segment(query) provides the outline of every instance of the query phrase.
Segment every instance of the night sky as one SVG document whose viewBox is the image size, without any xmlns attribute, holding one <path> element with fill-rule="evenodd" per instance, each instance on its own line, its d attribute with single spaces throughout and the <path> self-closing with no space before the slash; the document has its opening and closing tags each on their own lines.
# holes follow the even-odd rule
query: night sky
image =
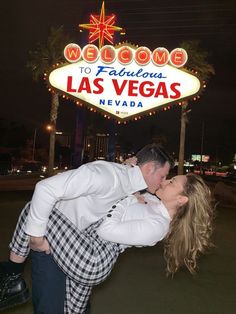
<svg viewBox="0 0 236 314">
<path fill-rule="evenodd" d="M 200 40 L 201 47 L 209 52 L 208 62 L 213 65 L 216 73 L 210 80 L 206 89 L 199 100 L 190 104 L 189 124 L 187 128 L 186 143 L 186 158 L 191 153 L 200 153 L 202 138 L 203 140 L 203 153 L 227 162 L 231 160 L 236 152 L 236 114 L 235 91 L 236 13 L 236 1 L 224 0 L 206 1 L 179 1 L 167 0 L 163 1 L 143 0 L 106 0 L 105 5 L 106 14 L 115 13 L 119 19 L 116 24 L 126 29 L 126 36 L 121 39 L 132 43 L 148 47 L 152 50 L 157 47 L 165 47 L 170 51 L 178 46 L 184 40 Z M 43 127 L 49 119 L 50 96 L 43 82 L 38 83 L 32 82 L 31 74 L 26 67 L 29 50 L 33 50 L 37 42 L 45 42 L 47 38 L 50 27 L 64 25 L 65 31 L 74 37 L 76 43 L 82 46 L 82 37 L 78 30 L 78 24 L 88 23 L 90 13 L 99 14 L 102 1 L 88 0 L 60 0 L 34 1 L 6 1 L 1 3 L 1 91 L 1 97 L 0 118 L 20 121 L 33 129 Z M 153 134 L 164 135 L 167 139 L 167 149 L 171 152 L 178 153 L 180 118 L 180 110 L 179 106 L 173 106 L 171 110 L 165 112 L 161 111 L 153 117 L 147 117 L 137 122 L 130 122 L 125 126 L 119 126 L 117 130 L 126 142 L 133 143 L 134 148 L 145 144 Z M 76 105 L 71 101 L 61 101 L 58 120 L 57 129 L 73 134 L 75 125 Z"/>
</svg>

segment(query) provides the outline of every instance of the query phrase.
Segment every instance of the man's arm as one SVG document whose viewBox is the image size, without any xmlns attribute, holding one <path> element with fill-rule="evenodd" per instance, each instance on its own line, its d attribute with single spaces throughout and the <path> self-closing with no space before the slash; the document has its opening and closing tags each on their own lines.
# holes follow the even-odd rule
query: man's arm
<svg viewBox="0 0 236 314">
<path fill-rule="evenodd" d="M 39 237 L 44 236 L 49 216 L 55 204 L 62 199 L 72 199 L 81 196 L 103 193 L 103 189 L 104 185 L 103 182 L 106 178 L 106 174 L 102 175 L 99 166 L 94 166 L 90 163 L 82 166 L 78 169 L 65 172 L 49 178 L 37 183 L 33 196 L 30 210 L 25 232 L 32 236 Z"/>
</svg>

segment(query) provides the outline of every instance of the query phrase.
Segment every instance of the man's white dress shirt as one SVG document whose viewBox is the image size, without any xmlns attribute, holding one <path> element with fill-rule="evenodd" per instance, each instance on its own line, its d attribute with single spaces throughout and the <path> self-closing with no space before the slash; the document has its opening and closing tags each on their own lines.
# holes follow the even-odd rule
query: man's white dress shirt
<svg viewBox="0 0 236 314">
<path fill-rule="evenodd" d="M 110 207 L 118 200 L 122 197 L 147 188 L 147 186 L 145 182 L 140 169 L 138 166 L 130 167 L 110 162 L 100 161 L 96 161 L 81 166 L 77 169 L 68 171 L 43 180 L 37 184 L 33 195 L 28 220 L 26 226 L 25 232 L 30 235 L 35 236 L 44 236 L 49 216 L 54 206 L 60 210 L 69 220 L 81 230 L 85 228 L 92 223 L 105 216 Z"/>
</svg>

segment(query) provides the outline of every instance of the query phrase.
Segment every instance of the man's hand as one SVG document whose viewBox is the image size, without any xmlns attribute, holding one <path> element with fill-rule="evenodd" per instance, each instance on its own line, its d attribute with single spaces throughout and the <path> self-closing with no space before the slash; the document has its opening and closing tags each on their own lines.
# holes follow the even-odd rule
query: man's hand
<svg viewBox="0 0 236 314">
<path fill-rule="evenodd" d="M 50 247 L 48 242 L 45 237 L 35 237 L 31 236 L 30 238 L 30 242 L 29 244 L 31 249 L 35 251 L 41 252 L 45 252 L 46 254 L 50 254 Z"/>
</svg>

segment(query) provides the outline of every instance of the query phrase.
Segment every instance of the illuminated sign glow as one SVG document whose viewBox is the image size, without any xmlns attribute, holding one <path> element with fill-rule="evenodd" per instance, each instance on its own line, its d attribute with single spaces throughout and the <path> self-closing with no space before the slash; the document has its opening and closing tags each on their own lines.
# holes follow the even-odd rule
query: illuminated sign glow
<svg viewBox="0 0 236 314">
<path fill-rule="evenodd" d="M 48 79 L 51 86 L 69 97 L 90 105 L 101 111 L 108 114 L 121 121 L 127 120 L 138 115 L 142 115 L 162 107 L 170 103 L 177 102 L 194 95 L 199 92 L 201 85 L 198 78 L 183 68 L 178 68 L 183 66 L 187 60 L 187 55 L 186 51 L 180 48 L 175 49 L 169 53 L 167 49 L 163 48 L 158 48 L 151 52 L 147 47 L 134 47 L 125 45 L 121 45 L 115 48 L 112 46 L 104 46 L 100 51 L 95 45 L 86 45 L 82 50 L 77 44 L 69 44 L 64 51 L 65 58 L 72 64 L 65 64 L 51 72 Z"/>
<path fill-rule="evenodd" d="M 154 65 L 159 66 L 163 66 L 170 62 L 170 64 L 176 67 L 183 67 L 186 62 L 188 58 L 187 53 L 183 48 L 177 48 L 171 51 L 171 53 L 165 48 L 161 47 L 157 48 L 152 52 L 146 47 L 140 47 L 135 50 L 128 46 L 123 46 L 117 49 L 110 45 L 103 46 L 100 50 L 94 45 L 90 44 L 83 47 L 83 50 L 78 44 L 70 43 L 65 47 L 64 51 L 64 55 L 67 61 L 71 63 L 77 62 L 82 59 L 89 63 L 95 63 L 99 57 L 101 61 L 105 63 L 113 63 L 117 59 L 120 63 L 125 65 L 130 64 L 133 60 L 139 65 L 143 66 L 147 64 L 152 61 Z"/>
<path fill-rule="evenodd" d="M 202 156 L 199 154 L 193 154 L 191 159 L 193 160 L 191 161 L 197 161 L 201 162 L 200 161 L 204 162 L 208 162 L 210 158 L 210 156 L 208 155 L 202 155 Z"/>
<path fill-rule="evenodd" d="M 115 24 L 116 16 L 113 14 L 109 16 L 105 16 L 105 6 L 103 1 L 102 5 L 100 15 L 90 15 L 90 23 L 88 24 L 82 24 L 78 25 L 82 28 L 90 30 L 89 31 L 89 42 L 91 43 L 97 40 L 99 40 L 99 48 L 101 48 L 104 44 L 104 40 L 106 39 L 109 43 L 113 44 L 113 40 L 114 32 L 116 31 L 120 31 L 123 29 L 119 27 L 114 25 Z"/>
</svg>

